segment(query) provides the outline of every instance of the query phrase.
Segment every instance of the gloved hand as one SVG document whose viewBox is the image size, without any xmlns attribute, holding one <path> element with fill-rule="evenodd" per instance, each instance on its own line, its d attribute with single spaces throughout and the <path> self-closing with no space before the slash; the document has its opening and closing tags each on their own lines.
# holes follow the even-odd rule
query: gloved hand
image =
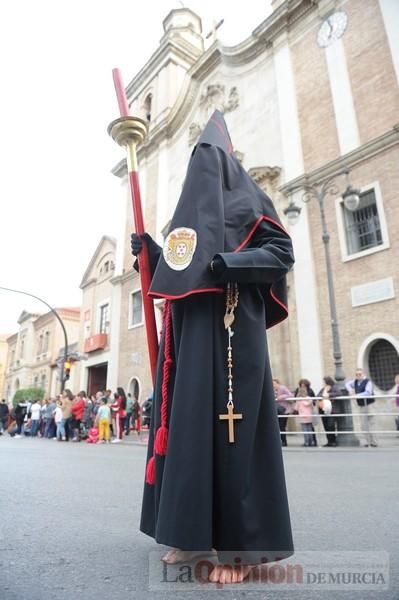
<svg viewBox="0 0 399 600">
<path fill-rule="evenodd" d="M 148 233 L 143 233 L 141 236 L 135 233 L 131 233 L 131 252 L 136 258 L 133 268 L 139 273 L 139 266 L 137 257 L 142 250 L 143 246 L 143 241 L 145 241 L 147 245 L 149 257 L 150 264 L 151 276 L 153 276 L 160 256 L 162 252 L 162 248 L 158 245 Z"/>
<path fill-rule="evenodd" d="M 145 233 L 141 235 L 135 233 L 131 233 L 131 251 L 134 256 L 138 256 L 138 254 L 142 251 L 143 245 L 143 240 L 146 241 L 150 249 L 150 245 L 156 245 L 154 241 L 148 233 Z"/>
</svg>

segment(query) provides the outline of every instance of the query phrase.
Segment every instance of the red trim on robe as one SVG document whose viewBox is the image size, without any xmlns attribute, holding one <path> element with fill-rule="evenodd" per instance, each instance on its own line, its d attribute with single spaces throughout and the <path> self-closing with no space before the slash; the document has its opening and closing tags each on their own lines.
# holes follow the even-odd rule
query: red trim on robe
<svg viewBox="0 0 399 600">
<path fill-rule="evenodd" d="M 287 318 L 289 313 L 288 312 L 288 307 L 280 300 L 274 295 L 272 289 L 272 285 L 269 290 L 269 292 L 273 300 L 277 303 L 282 307 L 286 314 L 281 317 L 282 318 L 269 324 L 267 328 L 268 329 L 273 326 L 281 322 Z"/>
<path fill-rule="evenodd" d="M 278 227 L 290 238 L 289 234 L 288 233 L 282 225 L 273 219 L 269 217 L 262 215 L 257 220 L 255 224 L 247 236 L 244 240 L 234 251 L 235 252 L 239 252 L 248 243 L 258 227 L 263 220 L 266 220 L 272 223 Z"/>
<path fill-rule="evenodd" d="M 225 291 L 224 288 L 206 288 L 200 289 L 192 290 L 183 294 L 174 296 L 160 292 L 148 292 L 148 295 L 153 298 L 164 298 L 168 300 L 175 300 L 184 298 L 194 294 L 210 292 L 215 292 L 220 293 Z M 247 236 L 233 252 L 239 252 L 243 247 L 247 245 L 258 227 L 263 220 L 271 222 L 280 229 L 291 239 L 288 233 L 281 224 L 270 217 L 263 215 L 258 218 L 258 219 Z M 280 305 L 286 314 L 282 316 L 282 318 L 269 324 L 267 328 L 269 328 L 285 320 L 288 316 L 288 308 L 272 291 L 273 284 L 271 284 L 269 291 L 271 297 L 273 301 Z M 214 123 L 219 126 L 217 122 Z"/>
<path fill-rule="evenodd" d="M 280 228 L 287 237 L 291 239 L 288 233 L 282 225 L 270 217 L 263 215 L 258 218 L 255 224 L 247 236 L 242 243 L 238 246 L 234 252 L 239 252 L 243 247 L 247 245 L 251 238 L 262 221 L 265 220 L 270 222 Z M 272 290 L 273 284 L 271 284 L 269 291 L 272 300 L 278 304 L 282 307 L 286 314 L 280 319 L 269 324 L 267 328 L 269 328 L 285 320 L 288 316 L 288 307 L 274 294 Z"/>
</svg>

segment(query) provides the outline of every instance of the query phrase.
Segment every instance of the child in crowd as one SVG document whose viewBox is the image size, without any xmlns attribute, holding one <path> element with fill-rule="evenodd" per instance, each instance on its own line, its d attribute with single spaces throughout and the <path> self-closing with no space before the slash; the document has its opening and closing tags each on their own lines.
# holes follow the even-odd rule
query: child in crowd
<svg viewBox="0 0 399 600">
<path fill-rule="evenodd" d="M 107 404 L 107 398 L 102 396 L 100 406 L 97 412 L 96 419 L 96 423 L 98 426 L 99 431 L 98 438 L 98 443 L 110 443 L 110 432 L 111 412 L 110 408 Z"/>
<path fill-rule="evenodd" d="M 99 431 L 97 427 L 91 427 L 88 432 L 88 436 L 86 441 L 87 443 L 96 444 L 98 441 L 98 435 Z"/>
<path fill-rule="evenodd" d="M 59 441 L 66 441 L 65 422 L 63 418 L 62 405 L 62 400 L 58 399 L 57 402 L 56 407 L 54 411 L 55 422 L 56 426 L 56 439 Z"/>
<path fill-rule="evenodd" d="M 302 430 L 304 434 L 304 446 L 312 446 L 312 429 L 313 403 L 312 399 L 308 396 L 306 388 L 300 387 L 297 393 L 297 400 L 295 404 L 295 410 L 298 411 L 300 421 Z"/>
</svg>

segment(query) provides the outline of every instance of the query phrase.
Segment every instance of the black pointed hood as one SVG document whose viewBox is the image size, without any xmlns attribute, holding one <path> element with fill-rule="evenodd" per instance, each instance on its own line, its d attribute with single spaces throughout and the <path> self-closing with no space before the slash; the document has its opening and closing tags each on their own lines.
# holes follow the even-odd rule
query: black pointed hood
<svg viewBox="0 0 399 600">
<path fill-rule="evenodd" d="M 206 144 L 218 147 L 228 154 L 232 154 L 233 147 L 227 127 L 226 123 L 222 114 L 219 110 L 215 110 L 200 136 L 197 145 Z"/>
<path fill-rule="evenodd" d="M 174 300 L 198 293 L 224 292 L 225 284 L 217 280 L 209 268 L 210 262 L 217 254 L 239 252 L 248 247 L 261 224 L 267 224 L 289 238 L 270 199 L 252 180 L 232 152 L 232 142 L 223 116 L 219 111 L 215 111 L 205 127 L 192 153 L 183 187 L 150 288 L 149 295 L 153 297 L 161 297 Z M 288 315 L 285 276 L 280 282 L 265 287 L 267 323 L 268 327 L 280 321 Z"/>
</svg>

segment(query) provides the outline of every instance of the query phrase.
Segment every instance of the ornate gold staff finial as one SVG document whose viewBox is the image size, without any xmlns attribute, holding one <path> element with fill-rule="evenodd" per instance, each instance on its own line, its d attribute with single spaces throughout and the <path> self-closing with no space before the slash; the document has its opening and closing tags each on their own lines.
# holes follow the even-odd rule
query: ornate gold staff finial
<svg viewBox="0 0 399 600">
<path fill-rule="evenodd" d="M 136 147 L 144 142 L 148 132 L 148 125 L 143 119 L 131 116 L 123 116 L 111 122 L 107 130 L 109 134 L 118 145 L 126 148 L 128 169 L 129 172 L 136 171 L 138 170 Z"/>
</svg>

